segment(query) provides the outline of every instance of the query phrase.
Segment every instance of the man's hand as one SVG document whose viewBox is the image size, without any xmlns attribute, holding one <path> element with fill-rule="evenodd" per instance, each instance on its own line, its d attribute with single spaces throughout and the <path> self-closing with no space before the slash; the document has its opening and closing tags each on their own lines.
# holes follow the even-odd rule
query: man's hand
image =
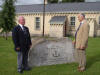
<svg viewBox="0 0 100 75">
<path fill-rule="evenodd" d="M 33 45 L 28 46 L 31 48 L 32 46 Z"/>
<path fill-rule="evenodd" d="M 82 50 L 85 50 L 86 47 L 81 47 L 78 49 Z"/>
<path fill-rule="evenodd" d="M 16 50 L 19 51 L 20 49 L 20 47 L 17 47 Z"/>
</svg>

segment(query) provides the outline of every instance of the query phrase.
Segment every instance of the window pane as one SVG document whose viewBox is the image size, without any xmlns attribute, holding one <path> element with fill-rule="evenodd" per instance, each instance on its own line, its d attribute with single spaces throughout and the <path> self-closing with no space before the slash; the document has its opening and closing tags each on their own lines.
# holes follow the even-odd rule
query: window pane
<svg viewBox="0 0 100 75">
<path fill-rule="evenodd" d="M 38 21 L 36 24 L 36 27 L 39 27 L 40 25 L 40 23 Z"/>
<path fill-rule="evenodd" d="M 75 22 L 71 22 L 71 25 L 75 25 Z"/>
<path fill-rule="evenodd" d="M 36 22 L 39 22 L 40 20 L 40 18 L 38 17 L 36 17 Z"/>
<path fill-rule="evenodd" d="M 38 22 L 36 22 L 36 29 L 39 29 L 40 27 L 40 23 Z"/>
<path fill-rule="evenodd" d="M 75 17 L 71 17 L 71 21 L 75 21 Z"/>
<path fill-rule="evenodd" d="M 40 29 L 40 17 L 36 17 L 36 27 L 34 28 L 39 29 Z"/>
</svg>

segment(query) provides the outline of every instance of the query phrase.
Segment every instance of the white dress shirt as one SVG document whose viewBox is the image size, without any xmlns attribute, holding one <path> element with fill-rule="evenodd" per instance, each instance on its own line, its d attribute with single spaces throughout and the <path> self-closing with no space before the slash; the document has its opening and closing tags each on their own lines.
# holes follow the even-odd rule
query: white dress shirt
<svg viewBox="0 0 100 75">
<path fill-rule="evenodd" d="M 24 25 L 20 24 L 19 25 L 22 29 L 23 30 L 24 30 L 23 26 Z"/>
<path fill-rule="evenodd" d="M 82 25 L 84 23 L 84 19 L 81 23 Z"/>
</svg>

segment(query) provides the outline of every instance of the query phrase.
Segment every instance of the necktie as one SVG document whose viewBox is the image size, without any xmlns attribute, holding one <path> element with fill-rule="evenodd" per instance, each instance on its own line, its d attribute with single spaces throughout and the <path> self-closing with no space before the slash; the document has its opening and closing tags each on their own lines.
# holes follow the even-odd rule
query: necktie
<svg viewBox="0 0 100 75">
<path fill-rule="evenodd" d="M 76 31 L 75 35 L 75 39 L 76 39 L 77 33 L 80 28 L 82 23 L 80 23 L 80 24 Z"/>
<path fill-rule="evenodd" d="M 21 28 L 24 32 L 24 26 L 22 24 Z"/>
<path fill-rule="evenodd" d="M 26 30 L 24 26 L 23 27 L 22 25 L 24 34 L 26 34 Z"/>
</svg>

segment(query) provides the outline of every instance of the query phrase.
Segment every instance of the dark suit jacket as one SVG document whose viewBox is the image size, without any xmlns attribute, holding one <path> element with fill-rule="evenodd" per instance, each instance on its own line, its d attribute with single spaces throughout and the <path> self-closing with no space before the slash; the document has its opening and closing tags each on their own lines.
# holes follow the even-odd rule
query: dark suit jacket
<svg viewBox="0 0 100 75">
<path fill-rule="evenodd" d="M 18 25 L 15 27 L 14 28 L 12 31 L 12 37 L 15 47 L 15 51 L 17 51 L 16 48 L 19 47 L 20 47 L 20 50 L 18 51 L 24 51 L 29 50 L 31 43 L 32 45 L 31 40 L 29 30 L 25 25 L 24 27 L 25 31 L 25 33 L 19 25 Z"/>
</svg>

